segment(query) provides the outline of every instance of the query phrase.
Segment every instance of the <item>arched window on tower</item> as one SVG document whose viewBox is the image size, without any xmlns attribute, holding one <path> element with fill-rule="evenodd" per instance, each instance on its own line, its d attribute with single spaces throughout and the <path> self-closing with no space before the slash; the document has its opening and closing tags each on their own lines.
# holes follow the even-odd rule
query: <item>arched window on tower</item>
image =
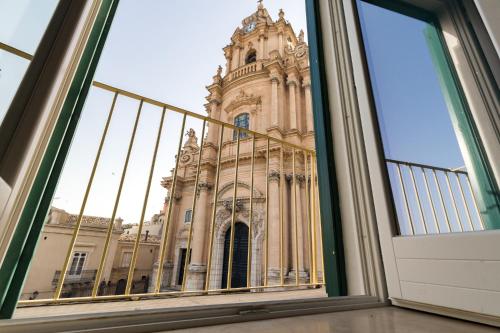
<svg viewBox="0 0 500 333">
<path fill-rule="evenodd" d="M 234 126 L 242 128 L 249 129 L 249 114 L 247 113 L 243 113 L 235 117 L 234 122 Z M 243 131 L 240 131 L 240 136 L 239 134 L 240 139 L 248 137 L 248 133 Z M 238 131 L 234 130 L 233 135 L 233 140 L 237 140 L 237 132 Z"/>
<path fill-rule="evenodd" d="M 255 62 L 256 62 L 257 58 L 256 50 L 252 49 L 247 54 L 245 60 L 245 64 L 249 64 Z"/>
</svg>

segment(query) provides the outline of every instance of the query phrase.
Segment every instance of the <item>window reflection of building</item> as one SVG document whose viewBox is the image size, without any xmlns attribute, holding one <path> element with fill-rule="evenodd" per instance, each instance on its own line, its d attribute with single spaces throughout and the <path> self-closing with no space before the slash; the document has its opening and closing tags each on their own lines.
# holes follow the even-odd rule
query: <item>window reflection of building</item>
<svg viewBox="0 0 500 333">
<path fill-rule="evenodd" d="M 246 129 L 249 129 L 249 115 L 248 113 L 244 113 L 239 115 L 234 119 L 234 124 L 237 128 L 238 127 Z M 240 139 L 245 138 L 249 135 L 245 132 L 241 130 L 239 135 Z M 233 133 L 233 140 L 237 140 L 237 132 L 236 129 Z"/>
</svg>

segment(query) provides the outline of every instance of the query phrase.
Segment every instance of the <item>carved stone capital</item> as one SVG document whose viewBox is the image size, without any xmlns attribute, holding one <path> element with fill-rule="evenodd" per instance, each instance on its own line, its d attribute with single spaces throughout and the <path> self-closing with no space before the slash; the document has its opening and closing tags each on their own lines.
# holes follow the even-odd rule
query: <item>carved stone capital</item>
<svg viewBox="0 0 500 333">
<path fill-rule="evenodd" d="M 278 86 L 281 82 L 281 78 L 277 75 L 272 75 L 270 78 L 271 82 L 274 83 L 278 84 Z"/>
<path fill-rule="evenodd" d="M 287 80 L 287 84 L 288 86 L 292 86 L 294 87 L 298 85 L 298 81 L 295 79 L 288 78 Z"/>
<path fill-rule="evenodd" d="M 202 182 L 198 184 L 198 189 L 200 192 L 203 191 L 210 191 L 212 189 L 213 185 L 207 182 Z"/>
<path fill-rule="evenodd" d="M 306 179 L 305 175 L 301 174 L 296 174 L 296 179 L 299 184 L 300 185 L 302 186 L 305 182 L 305 177 Z"/>
<path fill-rule="evenodd" d="M 271 170 L 268 177 L 270 183 L 271 182 L 275 182 L 273 181 L 279 182 L 280 178 L 280 174 L 279 172 L 275 170 Z"/>
</svg>

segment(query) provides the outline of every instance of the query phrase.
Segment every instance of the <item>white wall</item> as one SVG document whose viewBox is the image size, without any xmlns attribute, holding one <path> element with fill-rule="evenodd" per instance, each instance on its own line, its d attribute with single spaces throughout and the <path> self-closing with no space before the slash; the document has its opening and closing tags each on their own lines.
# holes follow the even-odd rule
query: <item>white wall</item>
<svg viewBox="0 0 500 333">
<path fill-rule="evenodd" d="M 496 0 L 474 0 L 480 14 L 496 50 L 497 54 L 500 54 L 500 1 Z"/>
<path fill-rule="evenodd" d="M 490 231 L 458 233 L 449 234 L 406 237 L 394 237 L 393 241 L 402 295 L 402 299 L 496 316 L 500 316 L 500 229 Z"/>
</svg>

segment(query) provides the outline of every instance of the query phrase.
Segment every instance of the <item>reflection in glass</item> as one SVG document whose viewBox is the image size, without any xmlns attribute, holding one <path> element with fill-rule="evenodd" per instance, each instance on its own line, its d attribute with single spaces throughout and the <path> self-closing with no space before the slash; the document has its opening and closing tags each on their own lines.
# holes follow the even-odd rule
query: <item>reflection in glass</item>
<svg viewBox="0 0 500 333">
<path fill-rule="evenodd" d="M 49 22 L 55 10 L 58 0 L 0 0 L 0 42 L 11 46 L 33 55 Z"/>
<path fill-rule="evenodd" d="M 29 64 L 29 61 L 10 53 L 0 50 L 0 124 L 2 123 L 8 108 L 13 98 Z"/>
<path fill-rule="evenodd" d="M 358 6 L 364 43 L 383 147 L 388 169 L 400 231 L 403 235 L 480 230 L 492 226 L 491 220 L 498 212 L 498 206 L 490 205 L 495 190 L 487 181 L 488 172 L 481 162 L 481 151 L 474 139 L 474 130 L 467 115 L 468 110 L 453 79 L 437 29 L 432 22 L 409 16 L 362 1 L 358 1 Z"/>
</svg>

